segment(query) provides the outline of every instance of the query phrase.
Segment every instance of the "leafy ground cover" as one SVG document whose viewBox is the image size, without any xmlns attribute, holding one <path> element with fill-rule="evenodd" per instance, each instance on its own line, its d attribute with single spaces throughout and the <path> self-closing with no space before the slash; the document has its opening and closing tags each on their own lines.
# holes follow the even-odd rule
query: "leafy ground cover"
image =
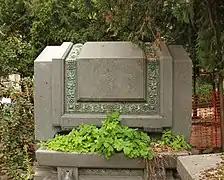
<svg viewBox="0 0 224 180">
<path fill-rule="evenodd" d="M 120 152 L 124 153 L 127 157 L 132 158 L 142 157 L 151 160 L 154 153 L 163 152 L 180 151 L 185 150 L 191 148 L 185 141 L 183 135 L 173 135 L 170 130 L 165 131 L 162 136 L 160 140 L 154 140 L 144 132 L 121 125 L 120 123 L 119 112 L 115 112 L 108 115 L 102 122 L 102 126 L 99 128 L 94 125 L 81 124 L 78 128 L 74 129 L 67 135 L 56 135 L 56 137 L 45 142 L 40 143 L 41 146 L 45 146 L 46 149 L 50 150 L 54 150 L 66 152 L 95 153 L 103 155 L 108 159 L 113 155 Z"/>
</svg>

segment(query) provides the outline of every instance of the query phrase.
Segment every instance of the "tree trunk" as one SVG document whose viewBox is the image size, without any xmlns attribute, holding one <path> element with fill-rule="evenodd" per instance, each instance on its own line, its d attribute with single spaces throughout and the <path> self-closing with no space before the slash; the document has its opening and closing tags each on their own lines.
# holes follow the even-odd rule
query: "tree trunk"
<svg viewBox="0 0 224 180">
<path fill-rule="evenodd" d="M 188 39 L 190 47 L 190 56 L 192 60 L 193 68 L 193 107 L 193 117 L 196 118 L 197 116 L 198 98 L 196 88 L 197 82 L 197 78 L 198 72 L 197 74 L 198 66 L 198 62 L 196 54 L 196 48 L 197 34 L 194 20 L 193 18 L 191 19 L 190 17 L 189 21 L 191 22 L 189 26 L 189 39 Z M 193 4 L 193 8 L 195 11 L 195 8 Z"/>
<path fill-rule="evenodd" d="M 221 32 L 221 22 L 219 18 L 220 15 L 219 10 L 219 5 L 220 5 L 218 0 L 217 1 L 207 0 L 208 8 L 209 18 L 213 31 L 216 43 L 215 56 L 214 58 L 215 60 L 219 75 L 218 80 L 218 84 L 220 103 L 220 112 L 221 130 L 222 149 L 224 152 L 224 118 L 223 99 L 223 77 L 222 73 L 224 66 L 222 56 L 222 51 Z"/>
</svg>

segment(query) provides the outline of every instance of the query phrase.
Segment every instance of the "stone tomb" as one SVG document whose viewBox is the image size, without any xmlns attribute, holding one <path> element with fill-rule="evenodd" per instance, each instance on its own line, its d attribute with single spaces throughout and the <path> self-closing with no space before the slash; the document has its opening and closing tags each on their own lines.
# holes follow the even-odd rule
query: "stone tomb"
<svg viewBox="0 0 224 180">
<path fill-rule="evenodd" d="M 106 117 L 106 113 L 116 110 L 121 112 L 122 123 L 130 127 L 141 128 L 146 131 L 150 132 L 161 131 L 166 127 L 171 127 L 173 132 L 185 135 L 187 141 L 189 139 L 191 119 L 191 100 L 192 66 L 191 61 L 182 46 L 173 45 L 169 46 L 162 44 L 160 48 L 155 48 L 156 54 L 155 58 L 146 58 L 145 53 L 138 46 L 128 42 L 88 42 L 83 45 L 66 42 L 59 46 L 47 46 L 35 61 L 34 66 L 35 73 L 34 77 L 35 95 L 35 135 L 37 140 L 46 140 L 53 137 L 57 132 L 63 129 L 70 129 L 77 126 L 82 123 L 93 123 L 100 126 L 101 121 Z M 38 164 L 42 170 L 36 170 L 36 180 L 43 179 L 44 175 L 40 172 L 50 172 L 44 167 L 49 166 L 56 169 L 56 177 L 60 180 L 63 173 L 66 168 L 71 170 L 72 178 L 77 180 L 98 179 L 106 179 L 110 180 L 119 179 L 145 179 L 144 172 L 146 168 L 142 159 L 138 160 L 134 159 L 130 160 L 124 157 L 116 156 L 111 161 L 107 161 L 102 157 L 94 155 L 74 153 L 65 153 L 45 150 L 41 148 L 36 152 Z M 97 168 L 100 170 L 95 172 L 90 168 Z M 120 169 L 124 169 L 117 172 L 110 169 Z M 88 174 L 84 176 L 78 174 L 83 172 Z"/>
</svg>

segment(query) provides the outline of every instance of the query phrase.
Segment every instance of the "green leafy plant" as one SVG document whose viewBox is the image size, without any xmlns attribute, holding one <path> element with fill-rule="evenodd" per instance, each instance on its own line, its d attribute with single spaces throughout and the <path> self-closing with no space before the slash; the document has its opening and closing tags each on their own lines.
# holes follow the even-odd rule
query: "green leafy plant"
<svg viewBox="0 0 224 180">
<path fill-rule="evenodd" d="M 78 128 L 74 129 L 67 135 L 56 135 L 56 137 L 45 142 L 41 142 L 40 145 L 45 147 L 48 150 L 53 150 L 65 152 L 95 153 L 103 155 L 108 159 L 116 153 L 124 153 L 127 157 L 132 158 L 141 157 L 151 160 L 153 157 L 153 152 L 150 146 L 152 139 L 145 133 L 138 130 L 127 127 L 120 124 L 119 113 L 115 112 L 108 115 L 102 122 L 102 126 L 99 128 L 94 125 L 82 124 Z M 190 147 L 186 142 L 183 135 L 173 135 L 171 131 L 167 129 L 163 134 L 160 140 L 156 141 L 162 145 L 167 145 L 171 147 L 176 151 L 186 149 Z"/>
<path fill-rule="evenodd" d="M 202 104 L 210 103 L 212 102 L 212 98 L 211 93 L 212 89 L 212 85 L 206 82 L 201 81 L 203 80 L 198 80 L 196 84 L 196 94 L 197 95 L 193 96 L 193 103 L 197 105 L 199 103 L 204 103 Z M 192 94 L 193 92 L 193 87 L 192 89 Z"/>
<path fill-rule="evenodd" d="M 20 178 L 24 180 L 32 180 L 34 175 L 34 173 L 32 165 L 33 161 L 32 158 L 29 157 L 28 147 L 29 148 L 26 144 L 24 147 L 24 150 L 26 154 L 24 161 L 25 166 L 26 170 L 20 174 Z"/>
<path fill-rule="evenodd" d="M 113 112 L 115 113 L 108 114 L 106 118 L 102 122 L 102 126 L 99 128 L 93 125 L 82 124 L 78 128 L 74 129 L 67 135 L 56 135 L 56 137 L 47 141 L 44 145 L 45 145 L 46 149 L 51 150 L 55 150 L 67 152 L 95 153 L 103 155 L 108 159 L 114 154 L 119 152 L 123 152 L 126 156 L 130 158 L 143 157 L 149 159 L 153 159 L 153 154 L 149 146 L 150 142 L 150 138 L 147 134 L 137 130 L 130 128 L 126 126 L 120 125 L 119 112 Z"/>
<path fill-rule="evenodd" d="M 184 136 L 182 135 L 176 135 L 172 134 L 171 130 L 165 130 L 162 135 L 161 139 L 158 142 L 163 145 L 167 145 L 172 147 L 175 151 L 184 150 L 182 149 L 186 150 L 190 148 L 190 146 L 185 140 Z"/>
<path fill-rule="evenodd" d="M 210 93 L 212 89 L 212 85 L 208 83 L 199 81 L 200 82 L 197 82 L 196 86 L 196 90 L 197 94 L 210 94 Z"/>
</svg>

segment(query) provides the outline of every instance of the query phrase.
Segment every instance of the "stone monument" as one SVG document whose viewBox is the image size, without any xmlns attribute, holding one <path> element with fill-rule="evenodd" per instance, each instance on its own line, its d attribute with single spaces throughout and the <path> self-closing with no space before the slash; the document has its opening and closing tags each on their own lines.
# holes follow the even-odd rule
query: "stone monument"
<svg viewBox="0 0 224 180">
<path fill-rule="evenodd" d="M 88 42 L 84 44 L 75 44 L 66 42 L 59 46 L 47 46 L 35 61 L 34 65 L 35 107 L 35 135 L 37 140 L 46 140 L 53 137 L 56 133 L 64 129 L 71 129 L 83 123 L 93 123 L 100 126 L 101 121 L 106 117 L 106 112 L 117 110 L 121 112 L 121 123 L 136 128 L 140 128 L 148 132 L 160 132 L 165 128 L 170 127 L 174 133 L 181 133 L 189 140 L 192 107 L 191 106 L 192 63 L 182 46 L 174 45 L 169 46 L 162 44 L 160 48 L 155 49 L 157 55 L 156 58 L 146 58 L 144 51 L 130 42 Z M 52 175 L 55 179 L 62 180 L 60 173 L 67 169 L 67 177 L 69 174 L 76 180 L 86 180 L 105 179 L 109 180 L 120 179 L 144 179 L 144 172 L 145 166 L 143 160 L 135 159 L 129 160 L 119 155 L 114 157 L 108 162 L 100 157 L 93 157 L 92 160 L 84 154 L 69 154 L 58 152 L 45 150 L 40 148 L 36 153 L 38 163 L 42 169 L 36 171 L 35 180 L 44 179 L 40 172 L 45 172 Z M 55 173 L 51 173 L 45 168 L 46 166 L 55 167 Z M 123 169 L 116 173 L 110 170 L 118 168 Z M 91 170 L 91 168 L 98 168 L 98 170 Z M 109 171 L 102 171 L 106 167 Z M 98 177 L 99 173 L 103 176 Z"/>
</svg>

